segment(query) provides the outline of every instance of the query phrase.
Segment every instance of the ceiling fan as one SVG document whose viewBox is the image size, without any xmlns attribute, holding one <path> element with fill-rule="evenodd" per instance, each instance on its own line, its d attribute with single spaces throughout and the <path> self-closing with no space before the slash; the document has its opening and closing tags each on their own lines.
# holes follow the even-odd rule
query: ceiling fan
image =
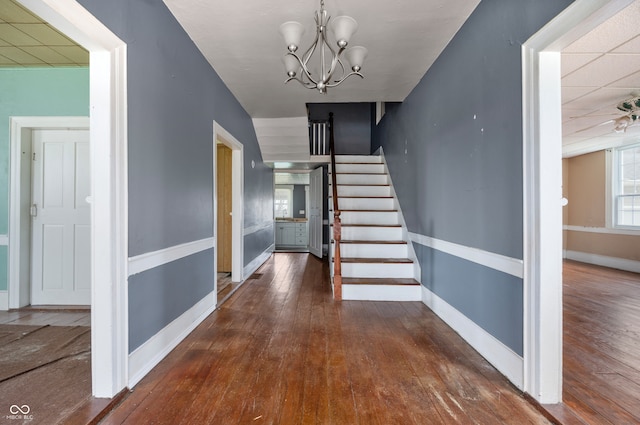
<svg viewBox="0 0 640 425">
<path fill-rule="evenodd" d="M 614 120 L 610 121 L 614 123 L 614 131 L 617 133 L 625 133 L 628 127 L 638 124 L 639 120 L 638 120 L 640 112 L 640 96 L 638 92 L 632 92 L 631 94 L 633 97 L 621 102 L 616 106 L 619 111 L 626 112 L 626 114 Z"/>
<path fill-rule="evenodd" d="M 626 114 L 615 119 L 611 119 L 596 125 L 597 127 L 613 123 L 613 130 L 617 133 L 622 133 L 626 132 L 627 128 L 640 124 L 640 92 L 635 91 L 631 93 L 632 98 L 619 102 L 616 106 L 618 110 Z M 612 116 L 611 112 L 606 114 L 592 115 L 587 115 L 590 117 L 596 117 L 600 115 Z M 570 118 L 585 118 L 588 116 L 576 116 Z M 585 131 L 592 127 L 591 126 L 580 131 Z"/>
</svg>

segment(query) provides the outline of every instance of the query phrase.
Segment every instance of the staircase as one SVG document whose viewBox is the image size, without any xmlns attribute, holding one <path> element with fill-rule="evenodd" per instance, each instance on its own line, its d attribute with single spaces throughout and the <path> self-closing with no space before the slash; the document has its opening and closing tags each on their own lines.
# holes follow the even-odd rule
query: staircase
<svg viewBox="0 0 640 425">
<path fill-rule="evenodd" d="M 421 301 L 421 286 L 417 279 L 420 274 L 420 269 L 409 241 L 406 227 L 385 166 L 380 156 L 335 155 L 338 207 L 341 212 L 342 227 L 341 231 L 342 299 L 347 300 L 404 301 Z M 332 240 L 330 252 L 333 278 L 333 255 L 336 242 Z M 333 211 L 333 199 L 329 198 L 329 209 Z M 330 222 L 333 226 L 333 213 L 329 212 Z"/>
</svg>

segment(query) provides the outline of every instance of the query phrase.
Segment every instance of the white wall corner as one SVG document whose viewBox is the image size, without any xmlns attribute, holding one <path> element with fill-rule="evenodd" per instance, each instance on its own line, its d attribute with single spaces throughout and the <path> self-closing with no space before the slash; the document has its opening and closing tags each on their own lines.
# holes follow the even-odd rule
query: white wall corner
<svg viewBox="0 0 640 425">
<path fill-rule="evenodd" d="M 522 390 L 524 386 L 523 364 L 523 358 L 449 304 L 422 285 L 422 302 L 428 307 L 455 331 L 481 355 L 501 373 L 507 377 L 517 388 Z"/>
</svg>

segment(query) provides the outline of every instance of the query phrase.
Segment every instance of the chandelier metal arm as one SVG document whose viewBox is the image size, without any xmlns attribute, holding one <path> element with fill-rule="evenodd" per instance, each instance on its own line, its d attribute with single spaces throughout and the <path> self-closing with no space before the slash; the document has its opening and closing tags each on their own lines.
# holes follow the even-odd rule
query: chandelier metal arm
<svg viewBox="0 0 640 425">
<path fill-rule="evenodd" d="M 352 35 L 357 29 L 357 23 L 353 18 L 346 16 L 340 16 L 333 22 L 324 7 L 324 0 L 320 0 L 320 9 L 315 12 L 316 33 L 314 41 L 304 53 L 300 55 L 296 53 L 304 30 L 301 24 L 293 21 L 287 22 L 281 25 L 281 32 L 285 39 L 288 51 L 285 57 L 285 66 L 288 77 L 284 83 L 295 80 L 307 88 L 315 89 L 324 94 L 329 87 L 335 87 L 354 74 L 364 78 L 360 72 L 362 63 L 368 51 L 364 47 L 358 46 L 349 49 L 345 54 L 346 59 L 351 63 L 351 73 L 347 68 L 342 57 Z M 316 52 L 319 63 L 318 75 L 313 75 L 309 67 L 309 63 Z M 335 39 L 335 45 L 329 42 L 328 26 L 330 22 L 335 23 L 332 29 Z M 288 58 L 289 55 L 293 56 L 294 60 Z M 333 77 L 338 73 L 340 77 Z M 337 72 L 339 67 L 342 72 Z"/>
</svg>

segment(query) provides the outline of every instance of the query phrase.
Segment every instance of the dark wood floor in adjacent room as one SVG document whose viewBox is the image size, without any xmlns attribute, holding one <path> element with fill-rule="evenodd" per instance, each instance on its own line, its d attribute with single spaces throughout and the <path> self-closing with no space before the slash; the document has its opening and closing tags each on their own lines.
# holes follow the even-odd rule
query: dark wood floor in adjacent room
<svg viewBox="0 0 640 425">
<path fill-rule="evenodd" d="M 640 424 L 640 274 L 627 272 L 566 260 L 564 267 L 563 300 L 564 313 L 563 404 L 559 406 L 545 406 L 566 424 L 594 425 L 607 424 L 619 425 L 628 424 Z"/>
<path fill-rule="evenodd" d="M 136 386 L 133 391 L 102 423 L 109 424 L 384 424 L 542 424 L 548 423 L 511 384 L 421 303 L 332 301 L 327 265 L 309 254 L 277 253 L 224 304 L 208 318 Z"/>
</svg>

